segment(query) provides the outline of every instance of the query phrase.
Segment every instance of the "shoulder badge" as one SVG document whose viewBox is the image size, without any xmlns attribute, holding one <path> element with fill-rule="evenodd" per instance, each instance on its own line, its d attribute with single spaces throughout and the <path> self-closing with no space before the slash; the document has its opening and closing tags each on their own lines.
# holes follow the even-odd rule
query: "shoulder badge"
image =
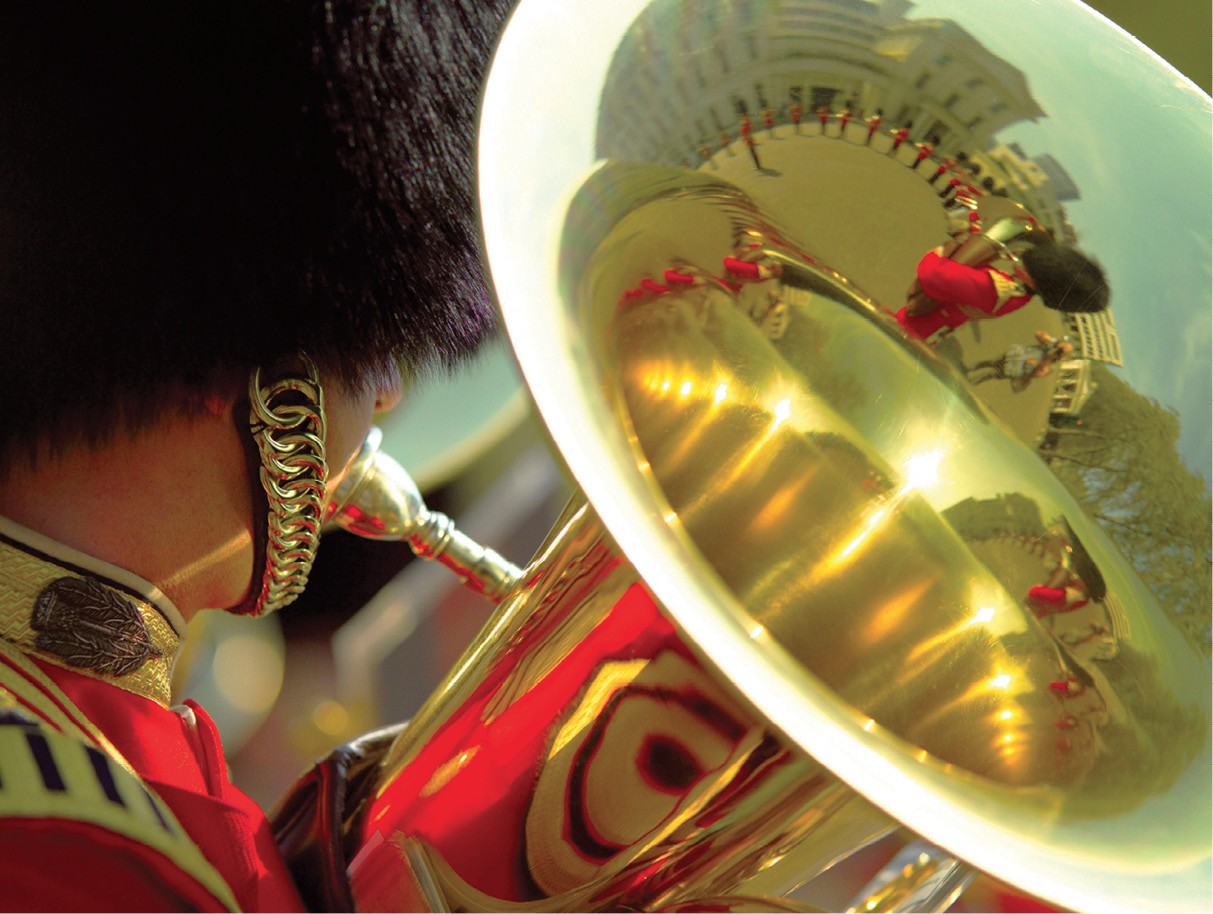
<svg viewBox="0 0 1213 914">
<path fill-rule="evenodd" d="M 152 642 L 147 626 L 136 607 L 111 589 L 90 578 L 63 577 L 53 581 L 44 588 L 35 602 L 30 626 L 37 634 L 35 648 L 59 657 L 70 665 L 117 677 L 133 672 L 150 658 L 163 656 L 163 652 Z"/>
</svg>

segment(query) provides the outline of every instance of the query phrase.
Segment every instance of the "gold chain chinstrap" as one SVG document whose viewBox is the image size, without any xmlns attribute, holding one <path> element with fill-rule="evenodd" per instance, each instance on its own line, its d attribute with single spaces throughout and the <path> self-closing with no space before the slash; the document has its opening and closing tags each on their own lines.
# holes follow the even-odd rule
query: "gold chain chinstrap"
<svg viewBox="0 0 1213 914">
<path fill-rule="evenodd" d="M 322 391 L 316 367 L 309 358 L 303 355 L 304 372 L 282 376 L 263 387 L 259 368 L 250 377 L 251 429 L 261 457 L 260 478 L 268 497 L 269 508 L 266 559 L 261 592 L 254 614 L 276 610 L 292 602 L 304 589 L 316 554 L 322 525 L 327 467 L 325 456 L 325 420 Z"/>
</svg>

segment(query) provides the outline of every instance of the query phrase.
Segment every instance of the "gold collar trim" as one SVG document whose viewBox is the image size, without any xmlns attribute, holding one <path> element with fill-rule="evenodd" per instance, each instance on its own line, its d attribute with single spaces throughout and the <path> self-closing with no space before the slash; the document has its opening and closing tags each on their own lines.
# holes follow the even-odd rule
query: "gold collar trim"
<svg viewBox="0 0 1213 914">
<path fill-rule="evenodd" d="M 179 612 L 158 588 L 139 577 L 0 517 L 0 638 L 37 657 L 169 706 L 171 670 L 187 629 Z"/>
</svg>

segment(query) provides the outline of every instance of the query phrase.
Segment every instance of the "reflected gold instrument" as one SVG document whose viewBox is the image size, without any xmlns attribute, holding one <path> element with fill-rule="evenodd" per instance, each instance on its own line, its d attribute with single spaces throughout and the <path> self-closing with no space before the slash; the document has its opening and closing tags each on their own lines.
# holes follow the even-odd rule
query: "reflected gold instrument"
<svg viewBox="0 0 1213 914">
<path fill-rule="evenodd" d="M 1079 4 L 1010 3 L 999 11 L 1022 35 L 979 19 L 975 4 L 676 2 L 585 4 L 524 0 L 508 26 L 485 93 L 481 139 L 481 191 L 487 255 L 511 343 L 548 429 L 581 490 L 524 570 L 461 542 L 445 561 L 501 600 L 490 622 L 420 713 L 391 742 L 346 809 L 343 850 L 352 901 L 359 910 L 781 910 L 774 900 L 901 825 L 940 847 L 869 895 L 867 910 L 943 910 L 965 886 L 955 868 L 981 870 L 1062 907 L 1095 910 L 1204 910 L 1210 894 L 1210 717 L 1208 631 L 1189 595 L 1208 571 L 1208 528 L 1185 540 L 1178 506 L 1156 540 L 1132 539 L 1117 526 L 1148 526 L 1149 476 L 1132 475 L 1131 440 L 1113 458 L 1096 455 L 1140 400 L 1182 420 L 1168 453 L 1152 452 L 1158 473 L 1187 469 L 1206 503 L 1208 470 L 1175 456 L 1209 425 L 1150 370 L 1157 318 L 1134 315 L 1136 282 L 1092 215 L 1064 207 L 1063 165 L 1087 201 L 1116 168 L 1083 166 L 1092 144 L 1075 141 L 1100 120 L 1098 93 L 1076 117 L 1056 109 L 1049 35 L 1075 34 L 1133 56 L 1132 92 L 1147 91 L 1172 115 L 1176 141 L 1207 161 L 1209 98 Z M 893 318 L 920 256 L 950 237 L 940 177 L 982 164 L 964 179 L 1103 259 L 1114 303 L 1099 332 L 1120 334 L 1117 350 L 1038 302 L 929 346 L 908 338 Z M 360 532 L 421 541 L 430 516 L 399 475 L 377 471 L 372 440 L 339 497 L 338 521 Z M 968 366 L 1038 331 L 1080 334 L 1082 364 L 1011 395 L 968 383 Z M 1208 269 L 1208 225 L 1186 226 L 1158 199 L 1176 233 L 1162 247 Z M 1024 232 L 976 206 L 975 232 L 1008 247 Z M 1168 314 L 1175 327 L 1208 328 L 1208 283 L 1202 297 L 1170 303 L 1205 315 Z M 882 109 L 882 131 L 854 114 Z"/>
</svg>

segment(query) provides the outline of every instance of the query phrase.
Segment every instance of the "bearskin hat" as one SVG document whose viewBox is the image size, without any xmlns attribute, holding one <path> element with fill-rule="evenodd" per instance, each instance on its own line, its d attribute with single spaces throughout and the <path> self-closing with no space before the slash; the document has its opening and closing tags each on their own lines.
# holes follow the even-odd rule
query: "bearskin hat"
<svg viewBox="0 0 1213 914">
<path fill-rule="evenodd" d="M 220 383 L 239 382 L 254 368 L 305 351 L 349 385 L 370 384 L 393 359 L 414 373 L 458 364 L 492 331 L 494 319 L 481 269 L 475 213 L 475 127 L 480 87 L 509 3 L 499 0 L 220 0 L 124 3 L 32 2 L 0 6 L 0 333 L 4 354 L 0 385 L 4 453 L 32 452 L 33 441 L 101 440 L 116 427 L 139 428 L 170 410 L 185 410 Z"/>
<path fill-rule="evenodd" d="M 1102 311 L 1108 306 L 1110 291 L 1102 269 L 1098 264 L 1076 249 L 1059 243 L 1038 245 L 1021 253 L 1021 259 L 1044 304 L 1051 309 L 1072 313 L 1083 312 L 1092 313 Z"/>
</svg>

